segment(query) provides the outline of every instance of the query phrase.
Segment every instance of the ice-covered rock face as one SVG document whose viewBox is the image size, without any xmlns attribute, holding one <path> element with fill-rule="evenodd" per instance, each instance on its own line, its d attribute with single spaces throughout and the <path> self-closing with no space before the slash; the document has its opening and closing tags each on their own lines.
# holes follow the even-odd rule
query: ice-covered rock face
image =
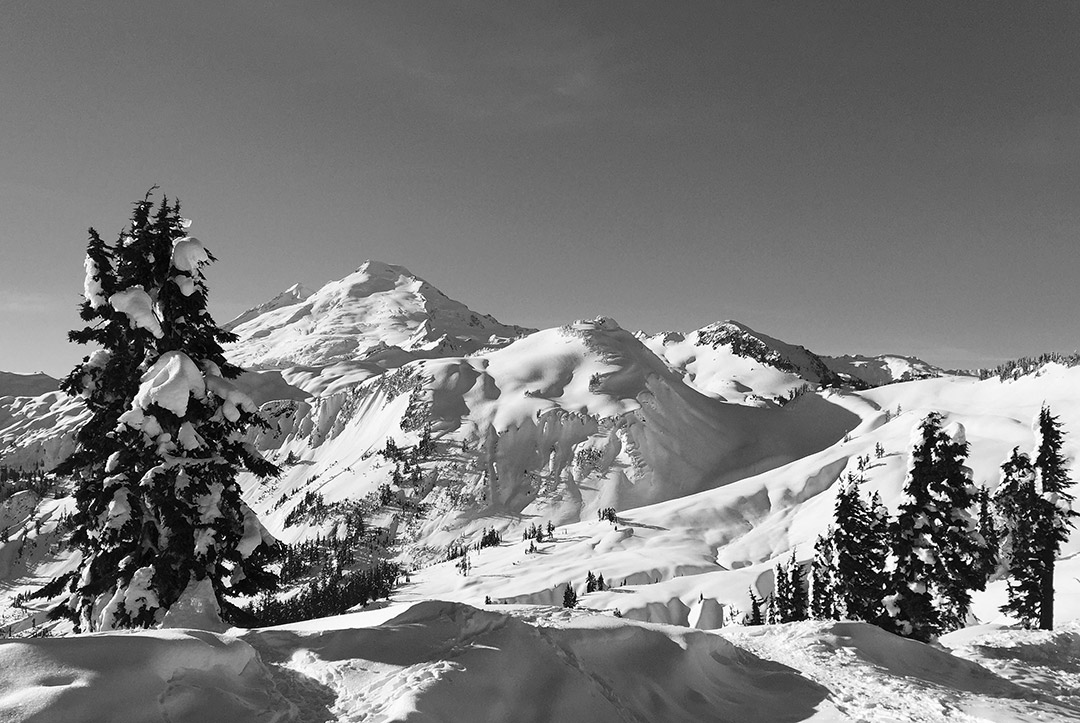
<svg viewBox="0 0 1080 723">
<path fill-rule="evenodd" d="M 489 345 L 498 345 L 532 330 L 502 324 L 490 316 L 477 313 L 401 267 L 370 260 L 348 276 L 329 283 L 308 296 L 299 289 L 279 295 L 275 300 L 249 311 L 227 325 L 241 339 L 229 348 L 230 359 L 241 366 L 268 368 L 303 365 L 314 366 L 353 361 L 372 361 L 385 368 L 393 368 L 414 359 L 470 353 Z"/>
</svg>

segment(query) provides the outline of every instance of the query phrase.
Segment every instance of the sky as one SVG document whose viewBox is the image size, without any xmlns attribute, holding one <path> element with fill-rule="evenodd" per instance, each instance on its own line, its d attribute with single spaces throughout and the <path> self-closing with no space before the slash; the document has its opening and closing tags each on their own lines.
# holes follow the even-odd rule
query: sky
<svg viewBox="0 0 1080 723">
<path fill-rule="evenodd" d="M 1080 348 L 1080 262 L 1080 3 L 654 2 L 419 2 L 167 2 L 49 3 L 0 1 L 0 370 L 64 375 L 88 350 L 65 341 L 77 320 L 88 226 L 113 240 L 129 220 L 131 205 L 155 183 L 195 221 L 192 230 L 219 258 L 208 271 L 211 311 L 221 323 L 299 281 L 312 288 L 344 276 L 370 258 L 405 266 L 452 297 L 503 322 L 542 328 L 607 314 L 632 331 L 690 330 L 727 318 L 822 354 L 902 352 L 948 367 L 990 366 L 1016 356 Z"/>
</svg>

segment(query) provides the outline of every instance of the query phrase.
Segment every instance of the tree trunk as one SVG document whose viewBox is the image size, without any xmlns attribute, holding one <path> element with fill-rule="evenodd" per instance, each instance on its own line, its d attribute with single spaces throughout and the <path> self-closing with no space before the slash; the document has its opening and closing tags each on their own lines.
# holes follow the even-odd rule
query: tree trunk
<svg viewBox="0 0 1080 723">
<path fill-rule="evenodd" d="M 1054 585 L 1053 581 L 1054 573 L 1054 560 L 1052 557 L 1044 566 L 1042 573 L 1040 601 L 1040 613 L 1039 628 L 1045 630 L 1052 630 L 1054 619 Z"/>
</svg>

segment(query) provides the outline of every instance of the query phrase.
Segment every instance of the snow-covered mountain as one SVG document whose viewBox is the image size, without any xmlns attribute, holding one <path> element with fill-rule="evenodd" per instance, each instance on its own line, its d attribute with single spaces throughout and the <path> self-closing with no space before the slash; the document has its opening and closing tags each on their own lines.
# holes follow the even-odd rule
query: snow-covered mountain
<svg viewBox="0 0 1080 723">
<path fill-rule="evenodd" d="M 849 355 L 833 357 L 821 357 L 822 361 L 835 373 L 853 379 L 857 379 L 872 387 L 896 382 L 941 377 L 951 373 L 941 368 L 914 357 L 891 354 L 873 356 Z"/>
<path fill-rule="evenodd" d="M 248 368 L 278 368 L 290 366 L 323 366 L 339 362 L 368 362 L 383 368 L 393 368 L 413 359 L 473 352 L 486 346 L 499 346 L 532 330 L 502 324 L 489 315 L 476 313 L 402 267 L 369 260 L 343 279 L 328 283 L 310 295 L 301 286 L 294 286 L 271 301 L 245 312 L 227 325 L 240 339 L 228 351 L 233 362 Z"/>
</svg>

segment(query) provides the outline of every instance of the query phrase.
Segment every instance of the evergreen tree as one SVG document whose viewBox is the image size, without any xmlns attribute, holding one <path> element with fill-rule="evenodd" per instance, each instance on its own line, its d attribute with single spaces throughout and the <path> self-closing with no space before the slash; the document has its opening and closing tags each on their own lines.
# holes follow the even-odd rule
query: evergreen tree
<svg viewBox="0 0 1080 723">
<path fill-rule="evenodd" d="M 940 413 L 931 413 L 921 422 L 913 448 L 904 490 L 905 496 L 896 522 L 893 549 L 896 565 L 884 600 L 892 628 L 900 634 L 927 642 L 943 631 L 961 626 L 970 606 L 970 590 L 985 588 L 985 580 L 980 561 L 986 552 L 985 543 L 977 533 L 976 524 L 970 510 L 978 493 L 970 481 L 970 470 L 962 466 L 968 450 L 960 424 L 950 432 L 942 429 Z"/>
<path fill-rule="evenodd" d="M 578 603 L 578 597 L 571 583 L 567 583 L 564 591 L 563 602 L 563 607 L 568 608 L 576 608 Z"/>
<path fill-rule="evenodd" d="M 837 605 L 838 601 L 838 588 L 836 572 L 836 561 L 835 528 L 831 527 L 817 538 L 814 549 L 814 557 L 810 575 L 811 609 L 812 618 L 820 620 L 839 620 L 840 616 Z"/>
<path fill-rule="evenodd" d="M 769 623 L 773 624 L 789 622 L 793 619 L 791 584 L 787 567 L 782 563 L 777 563 L 774 569 L 775 589 L 770 601 L 769 616 Z"/>
<path fill-rule="evenodd" d="M 1039 553 L 1038 536 L 1039 498 L 1035 490 L 1035 472 L 1029 457 L 1014 447 L 1009 459 L 1002 466 L 1002 479 L 994 498 L 995 507 L 1002 518 L 1001 557 L 1008 574 L 1008 602 L 1000 608 L 1002 612 L 1017 617 L 1025 628 L 1037 628 L 1041 617 L 1042 587 L 1044 557 Z"/>
<path fill-rule="evenodd" d="M 833 537 L 836 559 L 836 585 L 837 601 L 835 605 L 837 614 L 845 618 L 872 622 L 878 620 L 882 614 L 881 601 L 885 591 L 886 581 L 885 565 L 889 544 L 889 516 L 877 497 L 868 504 L 860 495 L 858 478 L 849 477 L 846 485 L 839 490 L 835 505 L 835 531 Z"/>
<path fill-rule="evenodd" d="M 756 594 L 752 587 L 748 589 L 750 601 L 750 610 L 743 623 L 748 626 L 758 626 L 765 624 L 765 618 L 763 608 L 765 601 L 762 597 Z"/>
<path fill-rule="evenodd" d="M 790 621 L 806 620 L 809 616 L 809 603 L 806 573 L 796 560 L 795 550 L 793 549 L 789 560 L 787 573 L 789 587 L 790 609 Z"/>
<path fill-rule="evenodd" d="M 980 486 L 978 496 L 978 531 L 985 544 L 985 555 L 981 561 L 982 573 L 988 581 L 997 570 L 999 565 L 1000 536 L 994 516 L 991 496 L 986 486 Z"/>
<path fill-rule="evenodd" d="M 1062 546 L 1067 540 L 1077 513 L 1072 510 L 1073 495 L 1067 491 L 1073 483 L 1068 474 L 1063 453 L 1063 432 L 1058 418 L 1052 415 L 1048 406 L 1043 405 L 1036 421 L 1035 491 L 1039 497 L 1036 506 L 1038 512 L 1035 528 L 1037 547 L 1041 563 L 1039 628 L 1049 630 L 1053 628 L 1054 614 L 1054 585 L 1053 581 L 1055 562 Z"/>
<path fill-rule="evenodd" d="M 945 569 L 944 576 L 937 584 L 942 622 L 945 630 L 954 630 L 964 626 L 970 610 L 972 590 L 984 590 L 993 566 L 986 564 L 993 554 L 979 532 L 977 515 L 978 489 L 971 481 L 971 470 L 964 465 L 969 448 L 961 425 L 957 424 L 940 433 L 936 451 L 938 483 L 934 490 L 939 500 L 939 510 L 945 511 L 941 518 L 939 549 Z"/>
<path fill-rule="evenodd" d="M 606 588 L 606 583 L 604 577 L 602 573 L 599 573 L 596 580 L 596 585 L 595 589 L 599 591 L 604 591 Z"/>
<path fill-rule="evenodd" d="M 593 571 L 588 571 L 586 581 L 586 593 L 590 593 L 595 591 L 596 587 L 596 579 L 592 572 Z"/>
<path fill-rule="evenodd" d="M 226 361 L 220 344 L 236 339 L 216 326 L 206 309 L 207 292 L 202 267 L 214 260 L 198 240 L 187 236 L 178 206 L 163 199 L 155 214 L 148 194 L 135 207 L 130 226 L 111 248 L 91 229 L 87 252 L 85 294 L 79 315 L 89 325 L 69 335 L 72 341 L 100 346 L 64 379 L 62 389 L 83 398 L 92 415 L 76 434 L 76 449 L 56 470 L 76 478 L 73 544 L 83 553 L 77 568 L 57 578 L 37 594 L 43 597 L 62 596 L 53 613 L 71 618 L 78 629 L 97 630 L 155 625 L 190 586 L 208 579 L 227 618 L 238 610 L 227 597 L 252 594 L 275 584 L 275 576 L 266 569 L 278 550 L 242 499 L 235 475 L 243 469 L 264 477 L 278 470 L 242 440 L 249 426 L 266 424 L 250 400 L 231 383 L 241 370 Z"/>
</svg>

